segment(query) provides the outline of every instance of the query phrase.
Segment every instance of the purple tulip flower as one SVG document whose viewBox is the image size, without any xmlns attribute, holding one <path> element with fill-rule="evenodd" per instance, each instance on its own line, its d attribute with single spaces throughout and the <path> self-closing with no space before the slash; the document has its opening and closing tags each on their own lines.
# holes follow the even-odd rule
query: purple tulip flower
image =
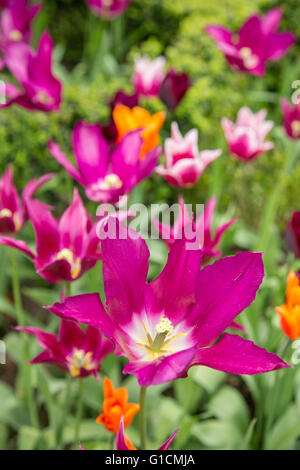
<svg viewBox="0 0 300 470">
<path fill-rule="evenodd" d="M 294 252 L 295 256 L 300 259 L 300 211 L 295 211 L 292 216 L 291 220 L 287 223 L 286 232 L 286 238 L 287 244 L 290 250 Z"/>
<path fill-rule="evenodd" d="M 28 44 L 21 42 L 10 42 L 5 49 L 5 62 L 8 68 L 23 88 L 23 91 L 11 83 L 6 84 L 6 94 L 7 102 L 1 106 L 6 107 L 16 104 L 28 110 L 37 110 L 45 112 L 56 111 L 60 109 L 62 90 L 62 83 L 53 75 L 52 68 L 52 62 L 53 42 L 49 34 L 46 32 L 42 36 L 36 53 Z"/>
<path fill-rule="evenodd" d="M 52 216 L 50 207 L 36 200 L 27 200 L 27 205 L 29 216 L 34 228 L 36 239 L 36 254 L 34 254 L 24 241 L 17 240 L 9 237 L 0 236 L 0 244 L 13 247 L 21 251 L 32 259 L 36 270 L 39 275 L 52 283 L 65 282 L 70 282 L 79 278 L 88 270 L 94 267 L 101 256 L 100 249 L 100 241 L 96 232 L 96 224 L 92 224 L 89 216 L 76 189 L 75 188 L 73 202 L 58 221 Z"/>
<path fill-rule="evenodd" d="M 103 337 L 100 331 L 96 328 L 89 326 L 85 332 L 75 323 L 70 321 L 62 320 L 60 325 L 59 338 L 57 338 L 55 334 L 49 333 L 35 327 L 17 327 L 16 329 L 30 334 L 35 336 L 40 344 L 44 349 L 41 353 L 30 362 L 30 364 L 51 363 L 61 370 L 69 372 L 73 378 L 83 378 L 93 374 L 98 380 L 98 374 L 103 360 L 107 355 L 113 351 L 113 343 L 109 340 Z"/>
<path fill-rule="evenodd" d="M 72 137 L 73 149 L 77 165 L 77 169 L 73 167 L 69 161 L 56 143 L 50 142 L 48 148 L 53 156 L 66 170 L 69 174 L 85 188 L 86 196 L 93 201 L 102 202 L 117 202 L 121 196 L 128 193 L 136 185 L 153 171 L 161 152 L 160 146 L 148 153 L 146 157 L 142 160 L 139 158 L 143 141 L 140 130 L 128 133 L 117 146 L 111 155 L 108 143 L 102 135 L 100 126 L 88 124 L 84 122 L 79 122 L 75 127 Z"/>
<path fill-rule="evenodd" d="M 173 69 L 170 69 L 166 75 L 161 85 L 159 92 L 159 96 L 163 103 L 167 106 L 169 110 L 173 112 L 177 107 L 181 101 L 184 97 L 191 84 L 189 77 L 186 73 L 180 73 Z"/>
<path fill-rule="evenodd" d="M 7 169 L 4 174 L 0 179 L 0 234 L 15 234 L 21 230 L 28 219 L 27 204 L 27 200 L 31 198 L 37 190 L 54 176 L 54 174 L 47 174 L 38 179 L 31 179 L 24 189 L 21 198 L 19 197 L 18 192 L 13 182 L 13 170 L 12 165 L 8 165 Z"/>
<path fill-rule="evenodd" d="M 277 356 L 236 335 L 224 333 L 235 317 L 253 302 L 264 275 L 264 270 L 261 253 L 244 252 L 218 261 L 201 269 L 202 250 L 187 250 L 185 240 L 177 240 L 170 250 L 167 263 L 162 273 L 152 283 L 147 283 L 149 251 L 145 242 L 137 233 L 122 226 L 125 231 L 120 237 L 102 239 L 103 274 L 106 303 L 104 308 L 98 293 L 74 296 L 46 308 L 58 316 L 97 327 L 116 345 L 115 354 L 125 356 L 129 361 L 122 372 L 136 375 L 140 386 L 156 385 L 185 377 L 190 367 L 200 365 L 230 373 L 253 375 L 289 366 Z"/>
<path fill-rule="evenodd" d="M 294 105 L 289 103 L 286 99 L 281 99 L 281 108 L 283 116 L 283 122 L 285 130 L 288 136 L 293 139 L 300 139 L 300 104 L 296 104 Z"/>
<path fill-rule="evenodd" d="M 159 222 L 157 219 L 153 218 L 153 221 L 161 236 L 170 250 L 178 238 L 179 239 L 185 235 L 185 228 L 191 227 L 191 234 L 195 235 L 197 233 L 201 235 L 200 237 L 202 244 L 198 247 L 202 249 L 203 258 L 206 262 L 212 259 L 221 257 L 222 253 L 217 247 L 221 241 L 222 235 L 232 224 L 236 222 L 237 218 L 235 218 L 217 228 L 215 234 L 213 234 L 212 227 L 213 220 L 216 204 L 216 200 L 214 197 L 209 200 L 205 206 L 203 214 L 200 215 L 197 220 L 193 221 L 193 216 L 188 211 L 182 197 L 179 197 L 178 203 L 180 208 L 178 216 L 173 227 L 171 227 Z"/>
<path fill-rule="evenodd" d="M 252 15 L 243 25 L 237 34 L 221 26 L 213 25 L 206 26 L 206 31 L 215 41 L 218 47 L 224 54 L 227 61 L 232 69 L 244 71 L 256 75 L 261 76 L 265 74 L 266 63 L 269 61 L 276 61 L 282 58 L 287 52 L 290 47 L 295 43 L 296 39 L 295 35 L 290 32 L 277 32 L 278 27 L 281 20 L 282 14 L 281 8 L 276 8 L 269 11 L 266 15 L 261 18 L 256 14 Z"/>
<path fill-rule="evenodd" d="M 127 9 L 129 4 L 132 0 L 86 0 L 88 5 L 93 12 L 93 13 L 102 18 L 107 19 L 112 19 L 123 14 L 126 9 Z"/>
<path fill-rule="evenodd" d="M 0 24 L 0 49 L 3 53 L 7 45 L 11 42 L 21 42 L 30 43 L 32 35 L 31 23 L 41 8 L 43 4 L 35 4 L 30 7 L 30 0 L 10 0 L 1 6 L 5 7 L 1 13 Z"/>
</svg>

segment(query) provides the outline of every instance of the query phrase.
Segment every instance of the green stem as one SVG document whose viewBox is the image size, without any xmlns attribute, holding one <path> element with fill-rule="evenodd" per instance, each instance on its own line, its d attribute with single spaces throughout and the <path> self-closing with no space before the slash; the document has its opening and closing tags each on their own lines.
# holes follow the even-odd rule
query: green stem
<svg viewBox="0 0 300 470">
<path fill-rule="evenodd" d="M 61 420 L 59 424 L 56 437 L 56 449 L 60 449 L 63 443 L 63 432 L 66 420 L 66 417 L 69 410 L 70 404 L 70 398 L 71 382 L 71 378 L 70 374 L 67 374 L 65 380 L 65 390 L 64 405 L 62 409 L 62 413 Z"/>
<path fill-rule="evenodd" d="M 23 352 L 20 367 L 21 382 L 24 386 L 28 409 L 32 426 L 37 428 L 39 427 L 38 414 L 33 395 L 33 391 L 31 385 L 31 366 L 27 364 L 30 355 L 29 346 L 26 335 L 22 333 L 23 348 Z M 11 247 L 10 251 L 12 271 L 12 281 L 14 302 L 18 326 L 24 326 L 25 324 L 24 311 L 23 311 L 21 294 L 17 263 L 15 250 Z"/>
<path fill-rule="evenodd" d="M 66 295 L 67 297 L 71 296 L 71 284 L 72 283 L 68 282 L 66 284 Z"/>
<path fill-rule="evenodd" d="M 25 322 L 24 321 L 24 315 L 22 305 L 21 294 L 20 289 L 20 285 L 18 273 L 17 263 L 15 250 L 14 248 L 10 248 L 11 261 L 12 271 L 12 278 L 13 294 L 15 307 L 18 326 L 24 326 Z"/>
<path fill-rule="evenodd" d="M 140 392 L 140 408 L 139 417 L 140 437 L 140 450 L 146 450 L 146 406 L 145 408 L 146 400 L 146 394 L 147 388 L 145 387 L 141 387 Z"/>
<path fill-rule="evenodd" d="M 77 446 L 79 442 L 80 436 L 80 427 L 82 415 L 83 407 L 83 398 L 84 386 L 84 382 L 83 378 L 79 378 L 79 391 L 77 405 L 76 420 L 75 425 L 74 442 L 75 446 Z"/>
</svg>

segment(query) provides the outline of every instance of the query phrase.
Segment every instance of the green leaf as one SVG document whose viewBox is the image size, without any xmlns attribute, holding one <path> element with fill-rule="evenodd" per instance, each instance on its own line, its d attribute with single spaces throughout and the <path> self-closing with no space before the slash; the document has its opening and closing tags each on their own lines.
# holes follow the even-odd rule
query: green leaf
<svg viewBox="0 0 300 470">
<path fill-rule="evenodd" d="M 18 450 L 31 450 L 36 448 L 38 444 L 40 437 L 40 432 L 38 429 L 28 426 L 24 426 L 20 428 L 18 436 Z"/>
<path fill-rule="evenodd" d="M 194 381 L 200 385 L 209 393 L 213 393 L 221 384 L 225 380 L 226 374 L 222 372 L 211 369 L 206 367 L 197 366 L 190 369 L 189 373 L 189 377 L 191 377 Z"/>
<path fill-rule="evenodd" d="M 292 449 L 294 445 L 296 440 L 300 435 L 300 416 L 298 411 L 296 405 L 291 405 L 285 413 L 278 419 L 273 427 L 269 432 L 266 437 L 264 448 L 267 450 L 287 450 Z"/>
<path fill-rule="evenodd" d="M 243 397 L 240 392 L 236 389 L 232 387 L 228 386 L 223 386 L 213 397 L 210 401 L 207 408 L 214 416 L 222 420 L 230 421 L 234 424 L 238 426 L 241 431 L 246 431 L 249 424 L 249 412 L 248 407 Z"/>
</svg>

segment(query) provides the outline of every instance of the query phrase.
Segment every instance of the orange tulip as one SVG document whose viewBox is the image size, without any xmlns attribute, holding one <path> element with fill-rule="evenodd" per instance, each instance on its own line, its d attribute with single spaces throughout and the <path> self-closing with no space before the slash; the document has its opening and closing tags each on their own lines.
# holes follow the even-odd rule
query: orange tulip
<svg viewBox="0 0 300 470">
<path fill-rule="evenodd" d="M 146 110 L 138 106 L 131 108 L 121 104 L 117 104 L 113 111 L 113 117 L 118 133 L 118 141 L 120 141 L 127 133 L 138 129 L 142 129 L 143 146 L 142 146 L 140 158 L 144 158 L 147 154 L 150 151 L 157 147 L 160 141 L 159 132 L 165 120 L 166 115 L 165 112 L 159 112 L 152 115 Z"/>
<path fill-rule="evenodd" d="M 280 306 L 276 307 L 276 312 L 280 315 L 281 325 L 283 332 L 293 340 L 300 338 L 300 283 L 299 279 L 292 269 L 289 273 L 287 280 L 286 299 L 286 303 Z"/>
<path fill-rule="evenodd" d="M 128 427 L 131 423 L 136 413 L 138 412 L 140 408 L 139 404 L 133 403 L 128 403 L 128 392 L 125 387 L 114 389 L 112 381 L 105 377 L 104 380 L 104 399 L 101 414 L 97 417 L 96 422 L 104 425 L 107 430 L 115 434 L 117 434 L 119 427 L 122 414 L 124 418 L 124 428 Z M 134 449 L 133 445 L 130 442 L 128 438 L 128 445 L 132 446 L 131 448 Z"/>
</svg>

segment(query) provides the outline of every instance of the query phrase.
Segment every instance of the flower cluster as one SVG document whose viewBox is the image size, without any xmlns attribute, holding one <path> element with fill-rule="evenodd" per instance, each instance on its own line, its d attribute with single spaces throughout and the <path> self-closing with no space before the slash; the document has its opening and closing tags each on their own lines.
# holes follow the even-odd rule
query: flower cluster
<svg viewBox="0 0 300 470">
<path fill-rule="evenodd" d="M 238 219 L 234 218 L 214 229 L 213 225 L 218 198 L 211 193 L 199 218 L 188 212 L 182 194 L 179 195 L 179 215 L 171 226 L 152 219 L 168 249 L 168 258 L 160 274 L 155 279 L 149 268 L 150 250 L 143 236 L 122 222 L 132 213 L 120 210 L 116 215 L 102 215 L 96 220 L 90 215 L 76 185 L 73 190 L 73 200 L 60 216 L 54 217 L 54 208 L 35 198 L 36 191 L 55 175 L 49 174 L 30 180 L 20 196 L 13 182 L 13 166 L 9 165 L 0 180 L 0 244 L 19 250 L 30 258 L 38 275 L 51 284 L 65 283 L 60 300 L 44 308 L 52 313 L 53 324 L 60 322 L 58 335 L 33 326 L 27 326 L 22 316 L 21 297 L 16 278 L 13 283 L 16 310 L 21 307 L 21 320 L 16 330 L 33 335 L 43 349 L 30 363 L 50 363 L 80 382 L 91 375 L 98 380 L 103 377 L 104 397 L 101 412 L 96 421 L 115 437 L 117 450 L 136 450 L 125 432 L 139 412 L 143 428 L 145 388 L 186 378 L 191 367 L 204 366 L 224 373 L 253 375 L 290 367 L 282 358 L 240 335 L 248 333 L 235 319 L 253 303 L 264 277 L 263 252 L 234 250 L 235 255 L 223 257 L 220 247 L 223 235 Z M 75 163 L 71 162 L 58 143 L 49 136 L 48 151 L 82 189 L 92 208 L 94 202 L 109 203 L 121 207 L 120 200 L 128 198 L 138 184 L 153 174 L 155 184 L 162 184 L 163 179 L 174 188 L 185 190 L 185 200 L 208 166 L 227 162 L 220 149 L 199 151 L 199 134 L 197 128 L 187 129 L 183 136 L 177 122 L 172 121 L 170 137 L 165 124 L 168 114 L 163 111 L 152 113 L 140 105 L 140 98 L 158 97 L 173 114 L 191 85 L 189 76 L 170 67 L 166 72 L 166 60 L 162 55 L 153 60 L 145 56 L 135 59 L 132 83 L 135 90 L 131 95 L 120 89 L 110 101 L 110 120 L 107 124 L 91 123 L 81 120 L 75 124 L 71 140 Z M 53 42 L 47 30 L 42 33 L 36 51 L 32 47 L 32 22 L 41 8 L 40 4 L 31 5 L 30 0 L 8 0 L 1 3 L 0 34 L 1 69 L 5 66 L 15 81 L 6 85 L 6 102 L 3 108 L 16 104 L 29 111 L 51 112 L 60 110 L 62 99 L 62 84 L 53 71 Z M 263 17 L 253 14 L 236 34 L 223 27 L 211 25 L 205 29 L 224 54 L 231 68 L 259 76 L 265 74 L 267 61 L 281 59 L 296 40 L 291 32 L 277 32 L 282 13 L 280 8 L 274 8 Z M 264 109 L 253 112 L 247 107 L 241 107 L 235 123 L 224 117 L 221 122 L 230 153 L 241 160 L 251 161 L 274 147 L 274 143 L 266 140 L 274 125 Z M 283 332 L 292 340 L 300 338 L 300 279 L 294 271 L 290 271 L 287 281 L 286 303 L 276 308 Z M 123 373 L 135 376 L 141 389 L 141 404 L 130 402 L 127 387 L 115 388 L 111 379 L 99 375 L 102 363 L 112 353 L 127 360 Z M 127 9 L 131 0 L 87 0 L 87 4 L 95 14 L 107 20 L 117 17 Z M 72 297 L 70 287 L 101 261 L 105 303 L 98 292 L 84 290 L 84 282 Z M 292 139 L 300 139 L 300 107 L 282 99 L 281 104 L 286 134 Z M 296 257 L 300 259 L 300 213 L 295 211 L 286 228 L 286 241 Z M 27 221 L 31 223 L 35 236 L 35 249 L 17 237 Z M 100 237 L 97 228 L 99 219 L 104 232 L 113 217 L 118 231 L 111 236 Z M 177 429 L 158 450 L 168 450 L 177 434 Z M 80 393 L 77 420 L 80 420 L 82 393 Z M 197 244 L 191 250 L 188 242 L 196 240 Z M 145 448 L 143 429 L 140 447 Z M 240 334 L 230 334 L 228 329 L 234 330 Z M 158 161 L 163 152 L 163 161 Z"/>
</svg>

